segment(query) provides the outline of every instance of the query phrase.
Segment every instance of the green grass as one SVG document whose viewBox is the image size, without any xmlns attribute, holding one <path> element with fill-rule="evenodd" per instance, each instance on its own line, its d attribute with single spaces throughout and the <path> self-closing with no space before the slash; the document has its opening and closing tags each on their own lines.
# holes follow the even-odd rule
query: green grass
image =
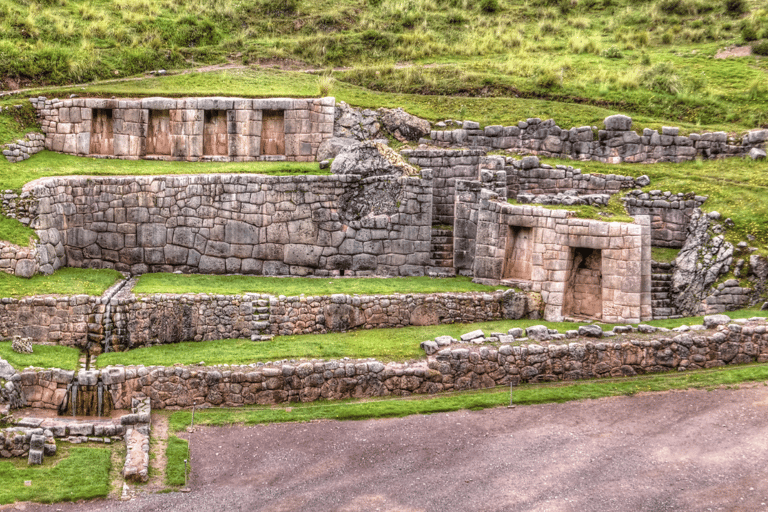
<svg viewBox="0 0 768 512">
<path fill-rule="evenodd" d="M 4 158 L 0 159 L 0 190 L 20 190 L 24 184 L 41 177 L 75 175 L 98 176 L 145 175 L 193 174 L 216 173 L 244 173 L 280 176 L 329 174 L 328 170 L 320 170 L 317 163 L 281 162 L 198 162 L 194 163 L 169 161 L 98 159 L 66 155 L 48 151 L 44 151 L 23 162 L 11 164 Z"/>
<path fill-rule="evenodd" d="M 303 422 L 321 419 L 344 420 L 361 420 L 377 418 L 400 417 L 416 414 L 429 414 L 467 409 L 474 410 L 510 405 L 510 389 L 505 387 L 488 390 L 460 392 L 440 396 L 399 398 L 329 402 L 325 401 L 277 406 L 258 406 L 228 409 L 218 408 L 199 410 L 195 412 L 195 425 L 222 426 L 234 424 L 252 425 L 256 424 L 286 422 Z M 529 405 L 547 403 L 563 403 L 568 401 L 633 395 L 639 392 L 652 392 L 687 389 L 711 389 L 721 386 L 735 386 L 744 382 L 768 381 L 768 364 L 755 364 L 736 367 L 649 375 L 622 379 L 606 379 L 572 382 L 526 384 L 515 387 L 513 393 L 513 404 L 518 405 Z M 191 411 L 178 411 L 171 415 L 169 425 L 170 431 L 181 431 L 191 424 Z"/>
<path fill-rule="evenodd" d="M 11 342 L 0 341 L 0 357 L 8 362 L 19 371 L 30 366 L 42 368 L 60 368 L 66 370 L 75 370 L 77 367 L 80 351 L 75 348 L 63 346 L 45 345 L 33 344 L 33 354 L 21 354 L 13 351 L 11 347 Z"/>
<path fill-rule="evenodd" d="M 185 459 L 189 461 L 189 445 L 187 440 L 181 439 L 173 435 L 169 435 L 166 450 L 166 458 L 167 462 L 165 476 L 165 484 L 171 486 L 181 486 L 185 484 Z M 188 462 L 186 466 L 188 476 L 191 467 Z"/>
<path fill-rule="evenodd" d="M 30 239 L 37 240 L 38 238 L 34 230 L 24 225 L 17 220 L 0 215 L 0 240 L 5 240 L 22 247 L 26 247 L 30 245 Z"/>
<path fill-rule="evenodd" d="M 663 263 L 670 263 L 676 258 L 680 251 L 680 249 L 672 248 L 652 247 L 651 251 L 653 261 Z"/>
<path fill-rule="evenodd" d="M 326 296 L 334 294 L 387 295 L 396 293 L 405 294 L 447 292 L 488 292 L 506 288 L 502 286 L 489 286 L 473 283 L 469 277 L 443 278 L 418 277 L 398 278 L 287 278 L 233 275 L 209 275 L 161 273 L 142 274 L 133 290 L 134 294 L 177 293 L 202 293 L 226 295 L 240 295 L 246 293 L 256 293 L 291 296 L 297 296 L 303 294 L 307 296 Z"/>
<path fill-rule="evenodd" d="M 500 320 L 472 324 L 449 324 L 383 329 L 360 330 L 342 333 L 279 336 L 270 341 L 258 342 L 242 339 L 230 339 L 195 342 L 187 342 L 134 349 L 126 352 L 110 352 L 98 356 L 97 365 L 102 368 L 111 365 L 121 364 L 125 365 L 170 366 L 177 364 L 189 365 L 203 362 L 207 365 L 226 364 L 246 364 L 287 359 L 308 359 L 373 358 L 386 362 L 424 358 L 424 354 L 418 344 L 441 335 L 450 335 L 457 339 L 463 334 L 479 328 L 487 334 L 494 332 L 505 332 L 514 327 L 526 327 L 542 324 L 563 333 L 568 330 L 575 329 L 584 324 L 561 322 L 549 322 L 537 320 Z M 642 322 L 661 327 L 701 324 L 703 317 Z M 741 310 L 728 313 L 732 318 L 766 317 L 768 313 L 755 310 Z M 605 324 L 603 329 L 611 329 L 612 325 Z"/>
<path fill-rule="evenodd" d="M 111 286 L 124 277 L 120 272 L 110 269 L 87 269 L 64 267 L 50 275 L 44 275 L 38 274 L 28 279 L 18 277 L 0 272 L 0 297 L 24 297 L 38 295 L 77 295 L 82 294 L 100 296 Z"/>
<path fill-rule="evenodd" d="M 109 473 L 111 464 L 109 448 L 78 447 L 70 447 L 63 443 L 58 445 L 58 454 L 54 457 L 45 457 L 43 465 L 37 466 L 28 466 L 25 458 L 6 459 L 0 460 L 0 505 L 23 501 L 31 501 L 49 503 L 106 497 L 110 489 Z M 31 481 L 31 486 L 25 486 L 24 481 Z"/>
<path fill-rule="evenodd" d="M 424 354 L 418 345 L 423 341 L 442 335 L 450 335 L 457 338 L 462 334 L 481 328 L 486 332 L 504 332 L 513 327 L 524 327 L 536 324 L 543 324 L 562 331 L 577 328 L 578 324 L 523 320 L 501 320 L 474 324 L 446 324 L 434 326 L 363 330 L 341 333 L 283 336 L 264 342 L 236 339 L 190 342 L 135 349 L 127 352 L 112 352 L 99 355 L 97 362 L 99 367 L 117 364 L 134 365 L 153 365 L 194 364 L 204 361 L 206 365 L 223 364 L 248 364 L 254 362 L 287 359 L 312 358 L 334 359 L 346 357 L 357 358 L 374 358 L 384 361 L 399 361 L 424 358 Z"/>
</svg>

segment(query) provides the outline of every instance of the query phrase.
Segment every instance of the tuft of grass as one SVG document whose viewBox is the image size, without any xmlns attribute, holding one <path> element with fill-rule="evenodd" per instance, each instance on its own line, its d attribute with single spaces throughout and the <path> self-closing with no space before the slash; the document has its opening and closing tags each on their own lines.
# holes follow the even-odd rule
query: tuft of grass
<svg viewBox="0 0 768 512">
<path fill-rule="evenodd" d="M 343 420 L 364 420 L 378 418 L 402 417 L 415 414 L 429 414 L 462 410 L 476 410 L 510 405 L 510 388 L 488 390 L 460 392 L 434 397 L 419 397 L 340 401 L 336 402 L 319 401 L 306 404 L 297 403 L 290 406 L 257 406 L 228 409 L 218 408 L 199 410 L 195 413 L 195 425 L 220 426 L 236 424 L 249 425 L 286 422 L 304 422 L 320 419 Z M 768 365 L 760 364 L 710 370 L 689 371 L 682 374 L 677 372 L 620 379 L 607 379 L 573 382 L 526 384 L 514 388 L 511 402 L 517 405 L 529 405 L 547 403 L 562 403 L 575 400 L 593 399 L 614 396 L 630 396 L 636 393 L 691 389 L 711 389 L 721 386 L 731 386 L 746 382 L 762 381 L 768 379 Z M 170 431 L 181 431 L 191 424 L 191 411 L 177 411 L 170 416 L 169 425 Z"/>
<path fill-rule="evenodd" d="M 28 466 L 26 459 L 0 459 L 0 504 L 8 504 L 23 501 L 32 501 L 45 503 L 84 500 L 107 496 L 110 489 L 109 473 L 111 464 L 109 448 L 71 447 L 59 443 L 56 457 L 46 457 L 43 464 L 39 466 Z M 25 485 L 24 481 L 32 481 L 30 486 Z"/>
<path fill-rule="evenodd" d="M 185 472 L 185 460 L 187 460 L 186 468 L 188 477 L 191 467 L 189 460 L 189 444 L 187 440 L 181 439 L 174 435 L 169 435 L 166 448 L 166 457 L 167 463 L 166 468 L 165 481 L 166 485 L 173 486 L 181 486 L 186 483 Z"/>
<path fill-rule="evenodd" d="M 19 371 L 30 366 L 41 368 L 60 368 L 66 370 L 76 370 L 80 353 L 77 348 L 62 346 L 33 344 L 33 354 L 21 354 L 13 351 L 11 347 L 11 341 L 6 342 L 0 342 L 0 358 L 4 359 Z"/>
<path fill-rule="evenodd" d="M 159 273 L 148 273 L 141 276 L 133 290 L 134 294 L 173 293 L 204 293 L 224 295 L 240 295 L 246 293 L 259 293 L 275 295 L 296 296 L 303 294 L 309 296 L 326 296 L 334 294 L 356 294 L 360 295 L 429 293 L 444 292 L 486 292 L 506 288 L 502 286 L 490 286 L 473 283 L 469 277 L 443 278 L 418 277 L 396 278 L 327 278 L 273 277 L 230 275 L 214 275 Z"/>
<path fill-rule="evenodd" d="M 4 240 L 22 247 L 28 247 L 31 240 L 38 240 L 38 236 L 34 230 L 23 224 L 16 219 L 14 219 L 0 215 L 0 240 Z"/>
<path fill-rule="evenodd" d="M 111 286 L 124 277 L 121 273 L 112 269 L 86 269 L 65 267 L 47 276 L 38 274 L 28 279 L 21 278 L 0 272 L 0 297 L 25 297 L 37 295 L 78 295 L 82 294 L 100 296 Z"/>
</svg>

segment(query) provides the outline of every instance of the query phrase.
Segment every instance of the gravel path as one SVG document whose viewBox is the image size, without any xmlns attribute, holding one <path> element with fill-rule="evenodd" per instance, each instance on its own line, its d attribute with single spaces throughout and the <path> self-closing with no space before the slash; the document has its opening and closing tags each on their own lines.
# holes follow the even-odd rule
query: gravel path
<svg viewBox="0 0 768 512">
<path fill-rule="evenodd" d="M 144 495 L 127 502 L 104 501 L 46 506 L 27 504 L 21 510 L 177 510 L 186 512 L 220 510 L 319 511 L 598 511 L 735 510 L 768 511 L 768 383 L 731 390 L 669 392 L 577 402 L 449 413 L 393 419 L 352 422 L 317 421 L 311 423 L 222 428 L 199 428 L 191 435 L 193 470 L 190 493 Z"/>
</svg>

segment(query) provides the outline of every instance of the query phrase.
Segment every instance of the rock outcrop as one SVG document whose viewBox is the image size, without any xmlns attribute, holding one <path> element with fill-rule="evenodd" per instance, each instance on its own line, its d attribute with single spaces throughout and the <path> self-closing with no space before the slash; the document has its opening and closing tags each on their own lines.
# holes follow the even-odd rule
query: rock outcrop
<svg viewBox="0 0 768 512">
<path fill-rule="evenodd" d="M 342 175 L 352 174 L 359 175 L 364 178 L 389 175 L 398 177 L 406 175 L 418 175 L 419 171 L 414 167 L 406 162 L 403 157 L 383 143 L 372 141 L 366 141 L 354 145 L 338 154 L 331 167 L 331 173 Z"/>
</svg>

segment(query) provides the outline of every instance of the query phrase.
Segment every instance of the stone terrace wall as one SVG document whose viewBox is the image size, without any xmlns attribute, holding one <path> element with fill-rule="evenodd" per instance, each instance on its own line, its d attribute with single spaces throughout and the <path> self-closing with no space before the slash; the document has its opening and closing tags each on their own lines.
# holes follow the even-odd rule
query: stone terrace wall
<svg viewBox="0 0 768 512">
<path fill-rule="evenodd" d="M 101 298 L 84 295 L 77 295 L 68 297 L 58 297 L 38 296 L 19 299 L 11 298 L 0 298 L 0 339 L 8 339 L 17 336 L 32 338 L 36 342 L 54 342 L 60 345 L 85 348 L 89 340 L 89 329 L 93 329 L 91 337 L 104 334 L 100 325 L 102 317 L 94 316 L 105 313 Z"/>
<path fill-rule="evenodd" d="M 654 190 L 646 193 L 639 190 L 629 192 L 623 199 L 628 213 L 633 216 L 638 215 L 649 215 L 651 219 L 652 246 L 663 247 L 681 248 L 685 243 L 689 222 L 695 209 L 701 207 L 706 200 L 707 196 L 697 196 L 692 193 L 686 194 L 680 193 L 676 194 Z"/>
<path fill-rule="evenodd" d="M 433 224 L 453 225 L 454 216 L 455 180 L 460 179 L 478 179 L 478 171 L 480 163 L 486 152 L 482 150 L 446 150 L 432 149 L 426 150 L 402 150 L 402 155 L 412 164 L 432 170 L 434 182 L 433 191 L 433 207 L 432 212 Z"/>
<path fill-rule="evenodd" d="M 199 160 L 246 161 L 262 159 L 284 159 L 294 161 L 314 161 L 320 144 L 333 136 L 335 98 L 308 99 L 172 98 L 116 99 L 80 98 L 62 100 L 40 97 L 29 100 L 37 110 L 45 137 L 45 149 L 69 154 L 137 159 L 149 156 L 158 159 L 195 161 Z M 264 154 L 262 141 L 266 112 L 278 117 L 276 129 L 283 144 L 282 153 L 278 150 Z M 222 116 L 218 126 L 212 126 L 210 120 L 211 113 Z M 161 134 L 156 148 L 152 132 L 155 128 Z M 223 146 L 205 151 L 209 144 Z M 216 136 L 206 133 L 206 129 L 216 131 Z"/>
<path fill-rule="evenodd" d="M 621 223 L 572 218 L 567 211 L 510 204 L 498 201 L 498 196 L 476 184 L 460 182 L 457 186 L 457 221 L 454 231 L 455 261 L 458 269 L 469 271 L 476 278 L 497 281 L 506 277 L 507 269 L 523 258 L 528 268 L 526 277 L 511 277 L 515 281 L 528 286 L 532 291 L 540 292 L 545 305 L 544 319 L 559 322 L 567 312 L 564 307 L 567 294 L 567 282 L 570 278 L 576 250 L 583 249 L 599 252 L 601 260 L 600 282 L 596 284 L 601 293 L 602 307 L 596 310 L 602 321 L 613 323 L 626 322 L 634 323 L 651 317 L 651 282 L 650 223 L 647 217 L 638 216 L 637 224 Z M 508 241 L 514 230 L 522 228 L 530 229 L 530 239 L 523 255 L 511 257 Z M 474 244 L 474 255 L 466 249 Z"/>
<path fill-rule="evenodd" d="M 392 363 L 385 364 L 371 360 L 333 361 L 310 361 L 291 364 L 257 364 L 241 367 L 108 367 L 100 371 L 102 381 L 109 386 L 116 409 L 129 408 L 134 395 L 150 396 L 152 408 L 175 408 L 197 406 L 238 406 L 257 403 L 264 404 L 359 397 L 403 395 L 483 388 L 520 383 L 625 376 L 666 371 L 705 368 L 752 362 L 768 362 L 768 337 L 765 322 L 745 325 L 721 326 L 717 332 L 695 332 L 679 334 L 672 338 L 657 338 L 628 341 L 617 340 L 571 343 L 567 345 L 535 345 L 468 348 L 447 348 L 414 364 Z M 43 396 L 61 394 L 62 385 L 54 377 L 55 371 L 29 371 L 22 372 L 20 381 L 25 395 L 39 406 L 53 408 L 56 399 L 42 400 Z"/>
<path fill-rule="evenodd" d="M 24 139 L 20 139 L 13 143 L 5 144 L 2 153 L 10 163 L 14 163 L 26 160 L 31 156 L 43 150 L 45 135 L 35 132 L 31 132 L 26 135 Z"/>
<path fill-rule="evenodd" d="M 595 138 L 592 127 L 587 126 L 565 130 L 557 126 L 553 120 L 543 121 L 537 118 L 531 118 L 514 126 L 490 126 L 480 129 L 478 123 L 465 121 L 462 129 L 446 131 L 432 131 L 429 139 L 419 140 L 423 143 L 447 147 L 475 147 L 491 150 L 508 150 L 551 157 L 598 161 L 609 163 L 632 162 L 677 162 L 702 158 L 715 158 L 747 155 L 752 147 L 764 147 L 768 136 L 768 130 L 755 130 L 747 133 L 740 141 L 730 140 L 725 132 L 694 134 L 680 137 L 678 128 L 664 127 L 660 135 L 656 130 L 645 129 L 641 135 L 631 130 L 632 120 L 628 116 L 614 115 L 605 119 L 605 130 L 600 130 Z"/>
<path fill-rule="evenodd" d="M 229 273 L 276 275 L 329 275 L 347 272 L 351 275 L 423 275 L 429 260 L 432 199 L 432 181 L 429 171 L 424 171 L 423 178 L 408 177 L 310 176 L 274 177 L 254 175 L 224 175 L 42 178 L 24 186 L 39 201 L 38 214 L 32 225 L 42 237 L 62 239 L 65 250 L 65 265 L 72 267 L 114 268 L 136 274 L 148 272 Z"/>
<path fill-rule="evenodd" d="M 480 165 L 480 169 L 499 170 L 505 170 L 507 177 L 507 197 L 514 198 L 521 194 L 534 195 L 552 195 L 568 191 L 575 191 L 577 195 L 596 194 L 616 194 L 625 189 L 645 186 L 651 182 L 647 177 L 635 178 L 620 175 L 582 174 L 581 170 L 570 166 L 560 165 L 553 167 L 547 164 L 541 164 L 537 156 L 528 156 L 519 160 L 511 157 L 490 156 L 483 159 Z"/>
</svg>

